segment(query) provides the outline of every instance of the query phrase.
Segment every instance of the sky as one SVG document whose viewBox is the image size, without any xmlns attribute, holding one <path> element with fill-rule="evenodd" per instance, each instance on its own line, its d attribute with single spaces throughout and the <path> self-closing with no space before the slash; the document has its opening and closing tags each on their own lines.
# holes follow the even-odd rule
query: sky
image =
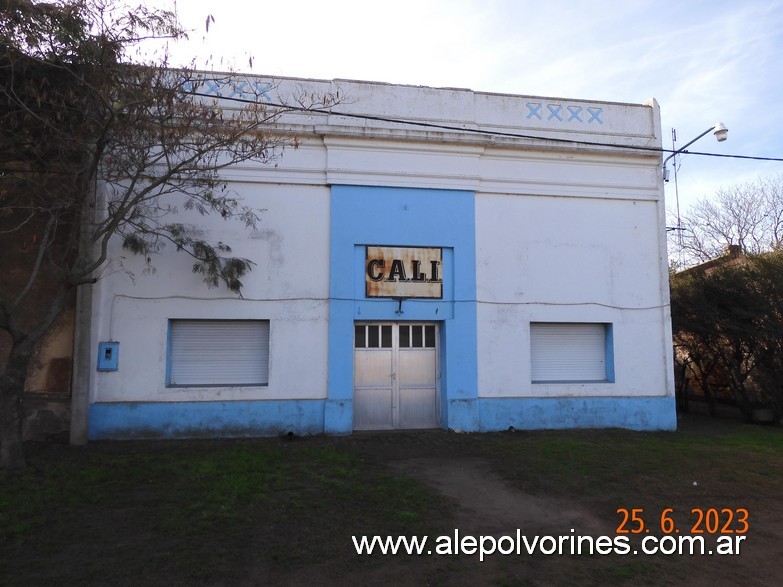
<svg viewBox="0 0 783 587">
<path fill-rule="evenodd" d="M 676 129 L 679 148 L 720 121 L 729 128 L 728 140 L 719 144 L 710 133 L 689 149 L 713 153 L 783 158 L 783 0 L 393 0 L 268 1 L 226 0 L 161 0 L 155 3 L 176 10 L 181 24 L 192 31 L 188 42 L 171 47 L 172 64 L 210 65 L 219 71 L 229 69 L 266 76 L 361 80 L 595 101 L 642 103 L 653 97 L 660 103 L 664 148 L 672 148 L 671 129 Z M 722 188 L 783 174 L 783 163 L 685 155 L 680 160 L 677 184 L 681 211 Z M 666 184 L 667 209 L 676 210 L 674 181 Z M 213 16 L 208 32 L 204 29 L 208 14 Z"/>
</svg>

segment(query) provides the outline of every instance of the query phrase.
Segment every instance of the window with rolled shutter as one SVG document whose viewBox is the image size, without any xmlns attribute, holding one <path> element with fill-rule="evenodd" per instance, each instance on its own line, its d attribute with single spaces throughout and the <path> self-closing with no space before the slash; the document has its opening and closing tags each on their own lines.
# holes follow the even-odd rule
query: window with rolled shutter
<svg viewBox="0 0 783 587">
<path fill-rule="evenodd" d="M 168 386 L 268 386 L 269 374 L 269 321 L 259 320 L 171 320 L 169 333 Z"/>
<path fill-rule="evenodd" d="M 611 325 L 598 323 L 530 323 L 531 341 L 531 378 L 534 383 L 557 382 L 604 382 L 613 380 L 610 337 Z"/>
</svg>

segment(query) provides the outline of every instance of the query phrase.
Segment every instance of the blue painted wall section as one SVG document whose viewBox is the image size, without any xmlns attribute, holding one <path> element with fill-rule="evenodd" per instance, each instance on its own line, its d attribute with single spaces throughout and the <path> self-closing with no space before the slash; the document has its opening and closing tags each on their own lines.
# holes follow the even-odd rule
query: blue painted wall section
<svg viewBox="0 0 783 587">
<path fill-rule="evenodd" d="M 563 397 L 557 398 L 483 398 L 480 403 L 480 432 L 507 430 L 511 427 L 522 430 L 527 429 L 601 428 L 616 427 L 637 430 L 676 430 L 676 419 L 675 398 L 666 396 L 662 397 L 608 397 L 586 398 Z"/>
<path fill-rule="evenodd" d="M 328 396 L 324 412 L 324 432 L 335 434 L 349 434 L 353 427 L 353 321 L 368 320 L 409 320 L 436 321 L 441 324 L 441 426 L 470 430 L 478 428 L 476 321 L 475 194 L 468 191 L 350 186 L 332 186 L 331 197 L 329 369 Z M 439 300 L 404 300 L 402 316 L 397 314 L 398 301 L 366 298 L 364 271 L 366 245 L 443 247 L 443 298 Z"/>
<path fill-rule="evenodd" d="M 324 400 L 290 400 L 282 401 L 183 402 L 157 403 L 98 403 L 90 405 L 89 420 L 89 438 L 93 440 L 108 439 L 199 437 L 237 437 L 285 434 L 289 432 L 299 435 L 317 434 L 322 432 Z"/>
</svg>

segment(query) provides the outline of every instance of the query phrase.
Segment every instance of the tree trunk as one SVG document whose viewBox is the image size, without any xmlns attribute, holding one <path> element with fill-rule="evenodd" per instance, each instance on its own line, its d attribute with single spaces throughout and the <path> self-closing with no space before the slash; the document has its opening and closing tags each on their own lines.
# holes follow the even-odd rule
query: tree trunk
<svg viewBox="0 0 783 587">
<path fill-rule="evenodd" d="M 14 347 L 11 351 L 5 373 L 0 376 L 0 431 L 0 469 L 7 469 L 22 468 L 26 465 L 23 451 L 22 430 L 24 416 L 23 401 L 24 384 L 29 358 L 18 352 L 18 347 Z"/>
<path fill-rule="evenodd" d="M 702 389 L 706 400 L 707 401 L 709 413 L 711 417 L 716 417 L 716 402 L 712 392 L 711 386 L 708 384 L 705 377 L 701 384 Z"/>
<path fill-rule="evenodd" d="M 36 314 L 38 321 L 32 330 L 26 332 L 14 327 L 15 320 L 13 314 L 6 328 L 11 335 L 12 345 L 4 373 L 0 374 L 0 469 L 20 468 L 25 466 L 22 431 L 24 419 L 23 398 L 24 388 L 29 366 L 36 344 L 48 331 L 65 306 L 68 294 L 68 289 L 61 289 L 50 301 L 48 311 Z M 16 307 L 15 312 L 23 311 Z"/>
</svg>

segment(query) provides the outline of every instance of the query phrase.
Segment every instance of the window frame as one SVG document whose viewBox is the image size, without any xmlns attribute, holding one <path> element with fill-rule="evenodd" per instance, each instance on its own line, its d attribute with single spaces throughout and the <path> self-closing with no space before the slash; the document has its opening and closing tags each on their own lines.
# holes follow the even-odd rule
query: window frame
<svg viewBox="0 0 783 587">
<path fill-rule="evenodd" d="M 231 388 L 248 387 L 269 387 L 270 375 L 271 335 L 271 324 L 269 319 L 209 319 L 169 318 L 167 326 L 166 364 L 165 384 L 166 388 L 179 389 L 217 387 Z M 248 381 L 228 380 L 217 382 L 213 381 L 207 382 L 186 379 L 184 383 L 172 382 L 173 375 L 180 366 L 175 365 L 175 351 L 174 347 L 178 333 L 174 332 L 178 324 L 213 324 L 227 326 L 253 323 L 261 327 L 260 334 L 262 338 L 259 343 L 259 348 L 261 352 L 265 351 L 265 357 L 262 353 L 260 360 L 265 364 L 260 370 L 260 374 L 265 376 L 256 381 Z M 210 344 L 214 344 L 214 339 L 204 341 Z M 216 357 L 215 363 L 223 359 Z"/>
<path fill-rule="evenodd" d="M 557 322 L 551 321 L 530 322 L 529 342 L 530 346 L 530 382 L 535 385 L 558 384 L 598 384 L 615 383 L 614 344 L 614 327 L 612 323 L 600 322 L 590 322 L 568 321 Z M 534 338 L 534 330 L 536 326 L 541 327 L 552 326 L 556 327 L 579 326 L 591 327 L 600 326 L 603 330 L 603 378 L 599 379 L 589 378 L 550 378 L 543 379 L 535 377 L 537 371 L 535 361 L 536 352 Z"/>
</svg>

